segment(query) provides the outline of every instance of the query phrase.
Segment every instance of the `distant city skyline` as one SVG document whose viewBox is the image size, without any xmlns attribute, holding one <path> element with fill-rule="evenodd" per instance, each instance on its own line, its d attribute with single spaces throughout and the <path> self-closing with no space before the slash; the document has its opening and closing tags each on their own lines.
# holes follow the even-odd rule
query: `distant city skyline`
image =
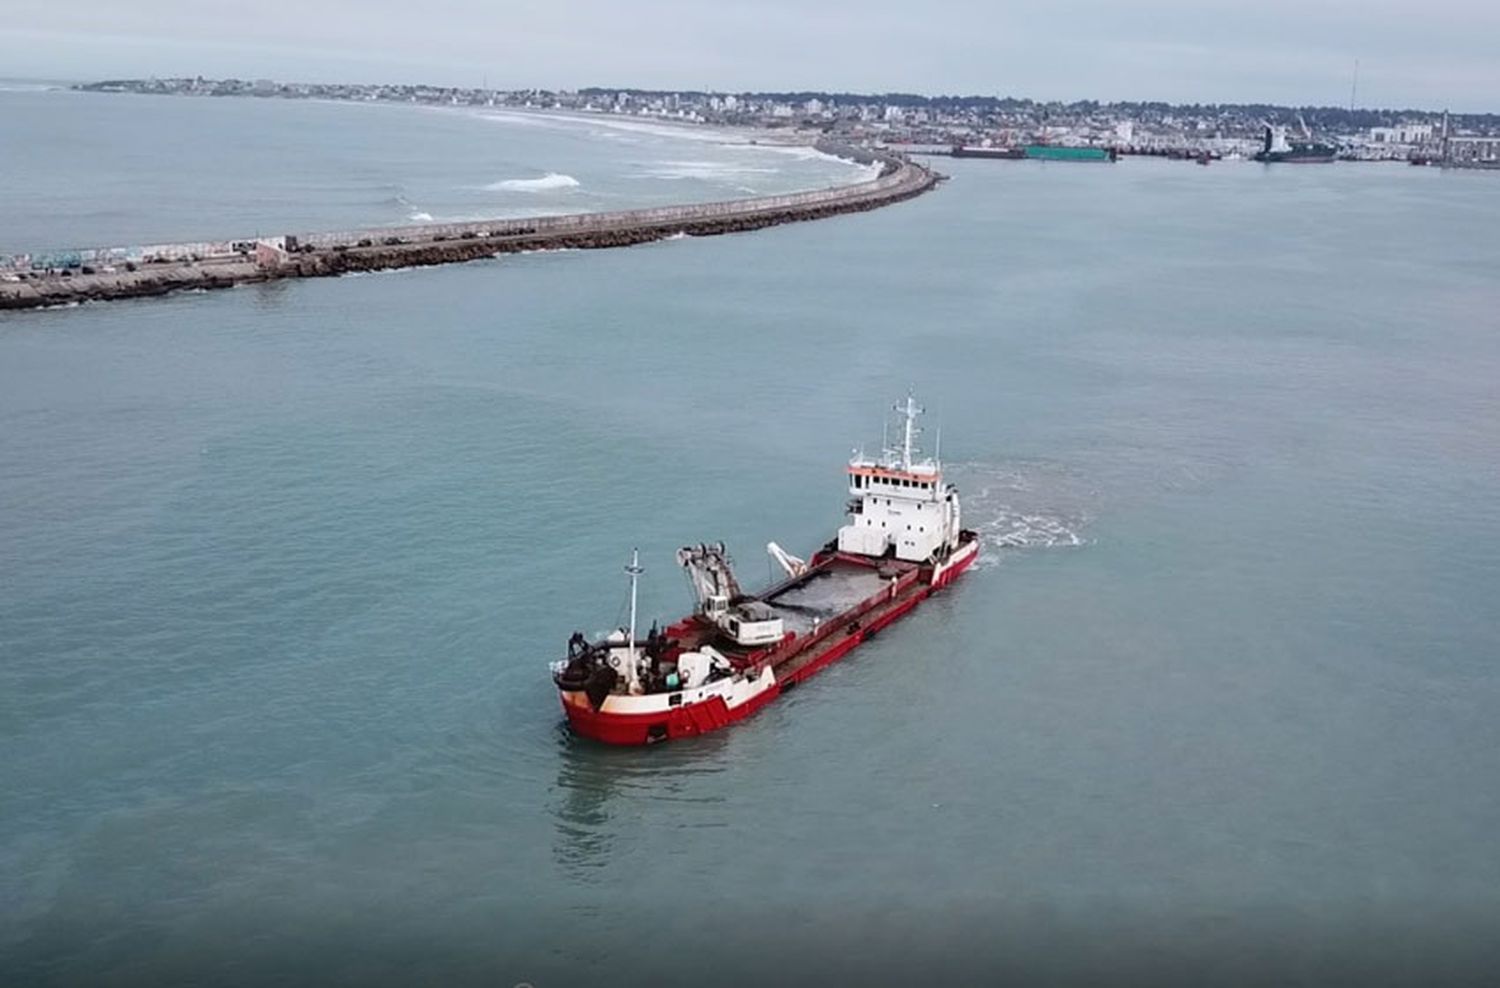
<svg viewBox="0 0 1500 988">
<path fill-rule="evenodd" d="M 326 0 L 314 5 L 277 0 L 234 6 L 163 0 L 146 6 L 82 0 L 63 5 L 33 0 L 12 0 L 0 36 L 0 64 L 8 76 L 86 80 L 118 76 L 231 76 L 317 82 L 405 82 L 502 88 L 607 86 L 716 91 L 828 91 L 1007 95 L 1049 101 L 1078 99 L 1347 106 L 1358 58 L 1358 105 L 1494 112 L 1500 90 L 1500 60 L 1493 55 L 1493 39 L 1500 36 L 1500 5 L 1469 0 L 1437 0 L 1421 5 L 1381 2 L 1263 0 L 1254 5 L 1182 0 L 1144 0 L 1128 5 L 1088 0 L 1066 6 L 1023 0 L 1000 7 L 974 0 L 934 0 L 921 6 L 873 0 L 855 6 L 787 0 L 710 4 L 676 0 L 642 0 L 626 5 L 584 0 L 519 11 L 467 0 L 431 0 L 417 8 L 390 0 Z"/>
</svg>

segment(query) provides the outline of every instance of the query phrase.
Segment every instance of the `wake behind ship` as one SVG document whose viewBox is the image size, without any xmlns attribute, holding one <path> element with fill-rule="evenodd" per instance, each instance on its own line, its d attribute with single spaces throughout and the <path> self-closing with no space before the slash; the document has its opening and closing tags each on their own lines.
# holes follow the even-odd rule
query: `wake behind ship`
<svg viewBox="0 0 1500 988">
<path fill-rule="evenodd" d="M 689 574 L 698 601 L 692 614 L 641 639 L 636 634 L 637 553 L 627 568 L 631 583 L 630 624 L 595 642 L 576 632 L 569 642 L 567 659 L 552 663 L 552 673 L 569 724 L 577 734 L 612 744 L 637 745 L 707 733 L 749 716 L 788 689 L 843 656 L 961 575 L 979 555 L 977 533 L 962 527 L 957 488 L 944 482 L 939 459 L 917 457 L 915 421 L 921 410 L 910 395 L 896 410 L 904 415 L 901 444 L 884 448 L 879 459 L 857 454 L 848 465 L 848 523 L 806 562 L 769 543 L 768 550 L 788 575 L 755 595 L 742 591 L 722 542 L 679 549 L 678 560 Z"/>
</svg>

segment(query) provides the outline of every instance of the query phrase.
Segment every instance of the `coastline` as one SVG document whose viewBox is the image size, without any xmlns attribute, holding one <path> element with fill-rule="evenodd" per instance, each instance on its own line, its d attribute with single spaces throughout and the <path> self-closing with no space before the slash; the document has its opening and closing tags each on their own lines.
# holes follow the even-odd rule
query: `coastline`
<svg viewBox="0 0 1500 988">
<path fill-rule="evenodd" d="M 880 208 L 921 194 L 936 186 L 940 175 L 904 158 L 824 141 L 815 145 L 816 151 L 880 168 L 880 174 L 868 181 L 791 194 L 604 213 L 575 213 L 525 219 L 500 219 L 462 223 L 430 223 L 379 229 L 293 235 L 235 243 L 223 254 L 205 255 L 201 244 L 165 245 L 141 260 L 104 257 L 66 272 L 0 271 L 0 310 L 49 308 L 98 301 L 156 296 L 193 289 L 204 290 L 290 278 L 331 277 L 352 273 L 467 262 L 510 253 L 628 246 L 679 236 L 712 236 Z"/>
</svg>

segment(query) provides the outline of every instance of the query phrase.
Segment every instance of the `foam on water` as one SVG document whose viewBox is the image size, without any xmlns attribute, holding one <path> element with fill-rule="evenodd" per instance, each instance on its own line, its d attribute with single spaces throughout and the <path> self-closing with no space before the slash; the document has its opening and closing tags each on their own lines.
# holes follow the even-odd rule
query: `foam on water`
<svg viewBox="0 0 1500 988">
<path fill-rule="evenodd" d="M 842 165 L 853 169 L 861 173 L 860 181 L 870 180 L 878 176 L 882 166 L 877 163 L 864 164 L 823 151 L 810 145 L 756 144 L 745 143 L 732 145 L 734 149 L 761 151 L 787 156 L 799 161 L 816 161 L 821 160 Z"/>
<path fill-rule="evenodd" d="M 710 180 L 725 180 L 752 174 L 778 174 L 782 169 L 778 168 L 741 164 L 730 161 L 670 160 L 650 164 L 644 168 L 643 177 L 672 180 L 687 179 Z"/>
<path fill-rule="evenodd" d="M 997 565 L 1005 551 L 1087 546 L 1093 541 L 1082 533 L 1091 519 L 1076 478 L 1051 465 L 1025 463 L 1007 466 L 991 464 L 966 463 L 947 466 L 949 474 L 961 487 L 965 526 L 977 531 L 987 551 L 975 565 L 981 568 Z"/>
<path fill-rule="evenodd" d="M 785 155 L 802 160 L 810 160 L 825 159 L 837 161 L 845 161 L 836 156 L 827 154 L 809 145 L 793 144 L 786 145 L 782 144 L 747 143 L 735 145 L 738 149 L 761 151 Z"/>
<path fill-rule="evenodd" d="M 584 113 L 562 113 L 537 110 L 489 108 L 470 112 L 490 121 L 503 124 L 559 129 L 587 130 L 591 138 L 618 139 L 623 135 L 651 136 L 720 144 L 745 142 L 729 132 L 709 127 L 685 123 L 657 122 L 635 119 L 624 119 Z"/>
<path fill-rule="evenodd" d="M 515 191 L 537 193 L 578 188 L 580 184 L 578 180 L 569 175 L 549 171 L 544 177 L 530 179 L 510 179 L 502 180 L 483 186 L 488 191 Z"/>
<path fill-rule="evenodd" d="M 384 199 L 381 204 L 386 207 L 400 211 L 407 220 L 413 222 L 433 222 L 433 216 L 428 212 L 420 208 L 407 197 L 403 192 L 397 191 L 397 193 Z"/>
</svg>

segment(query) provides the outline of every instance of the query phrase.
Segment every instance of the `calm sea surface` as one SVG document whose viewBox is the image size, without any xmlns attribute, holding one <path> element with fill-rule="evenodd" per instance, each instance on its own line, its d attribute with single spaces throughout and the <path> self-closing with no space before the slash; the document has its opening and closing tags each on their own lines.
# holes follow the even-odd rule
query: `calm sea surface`
<svg viewBox="0 0 1500 988">
<path fill-rule="evenodd" d="M 1500 960 L 1500 500 L 1500 177 L 1384 165 L 1290 168 L 1129 160 L 1114 166 L 957 161 L 940 191 L 885 210 L 756 233 L 0 316 L 0 968 L 9 984 L 620 984 L 811 980 L 854 969 L 863 980 L 932 981 L 931 966 L 969 965 L 1035 982 L 1180 975 L 1194 983 L 1460 980 Z M 442 217 L 490 205 L 473 186 L 566 173 L 577 187 L 494 191 L 498 203 L 589 208 L 718 195 L 736 177 L 641 177 L 664 162 L 755 162 L 754 189 L 826 185 L 844 166 L 659 134 L 378 107 L 0 94 L 30 119 L 24 148 L 1 140 L 0 244 L 17 248 L 392 221 L 404 207 Z M 627 595 L 621 564 L 640 546 L 646 621 L 690 605 L 672 553 L 689 540 L 727 539 L 749 584 L 765 578 L 764 542 L 811 550 L 840 524 L 842 462 L 909 385 L 924 399 L 988 555 L 960 585 L 753 719 L 724 734 L 650 750 L 606 750 L 568 737 L 546 669 L 572 631 L 611 628 Z M 116 157 L 162 172 L 136 197 L 115 178 Z"/>
</svg>

